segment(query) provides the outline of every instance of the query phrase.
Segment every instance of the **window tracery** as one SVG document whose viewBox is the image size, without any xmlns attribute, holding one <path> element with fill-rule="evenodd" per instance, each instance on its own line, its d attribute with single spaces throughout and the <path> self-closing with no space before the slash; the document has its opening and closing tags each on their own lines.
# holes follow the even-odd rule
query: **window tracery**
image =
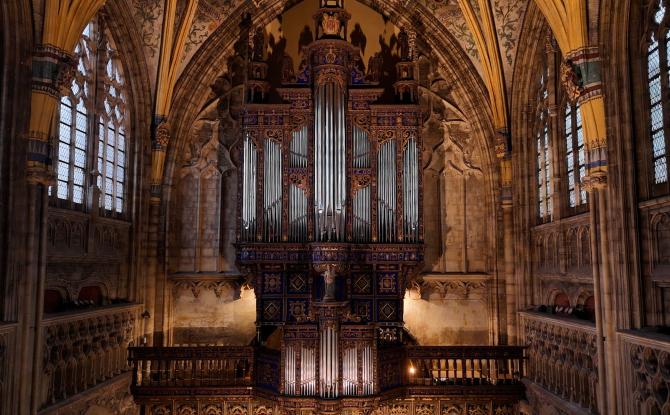
<svg viewBox="0 0 670 415">
<path fill-rule="evenodd" d="M 546 68 L 540 79 L 540 89 L 537 112 L 539 123 L 536 135 L 536 159 L 537 207 L 538 219 L 542 222 L 547 222 L 552 220 L 553 207 L 552 192 L 552 166 L 550 130 L 550 126 L 548 110 L 548 78 Z"/>
<path fill-rule="evenodd" d="M 668 60 L 670 53 L 670 31 L 668 31 L 668 17 L 665 12 L 665 5 L 659 0 L 652 14 L 651 29 L 648 34 L 646 55 L 647 71 L 646 70 L 648 97 L 648 128 L 651 150 L 651 179 L 653 185 L 668 183 L 667 153 L 669 126 L 666 120 L 670 115 L 668 111 L 668 96 L 670 89 L 668 77 L 669 73 Z"/>
<path fill-rule="evenodd" d="M 585 159 L 585 152 L 581 112 L 578 104 L 572 104 L 568 103 L 565 108 L 564 116 L 565 125 L 564 136 L 566 152 L 565 156 L 567 171 L 567 189 L 568 203 L 570 208 L 575 208 L 587 204 L 587 196 L 586 191 L 581 185 L 582 179 L 586 176 Z"/>
<path fill-rule="evenodd" d="M 75 55 L 78 61 L 76 73 L 68 93 L 61 98 L 60 108 L 56 196 L 59 206 L 78 208 L 92 208 L 85 203 L 89 187 L 95 184 L 100 191 L 100 198 L 97 202 L 103 212 L 117 215 L 123 213 L 126 190 L 127 156 L 127 94 L 120 59 L 111 36 L 98 18 L 87 25 L 75 50 Z"/>
<path fill-rule="evenodd" d="M 83 204 L 89 131 L 89 109 L 91 105 L 91 87 L 95 70 L 95 60 L 93 40 L 91 36 L 91 23 L 85 28 L 81 38 L 76 47 L 75 54 L 77 61 L 77 69 L 68 94 L 61 98 L 60 113 L 57 171 L 57 195 L 58 199 L 68 200 L 77 205 Z"/>
</svg>

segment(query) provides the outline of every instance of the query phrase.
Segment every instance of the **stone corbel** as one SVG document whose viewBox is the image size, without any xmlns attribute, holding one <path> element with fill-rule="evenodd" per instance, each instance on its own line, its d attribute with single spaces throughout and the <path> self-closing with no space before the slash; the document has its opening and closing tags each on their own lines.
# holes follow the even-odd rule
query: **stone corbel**
<svg viewBox="0 0 670 415">
<path fill-rule="evenodd" d="M 587 161 L 587 176 L 584 180 L 583 185 L 588 191 L 598 188 L 604 188 L 607 184 L 607 173 L 608 159 L 607 154 L 608 146 L 606 134 L 606 127 L 604 103 L 601 69 L 602 64 L 600 55 L 597 47 L 584 47 L 568 53 L 561 67 L 561 81 L 571 101 L 579 104 L 582 115 Z"/>
<path fill-rule="evenodd" d="M 60 97 L 65 94 L 70 86 L 76 70 L 76 58 L 70 53 L 53 45 L 43 44 L 36 46 L 32 60 L 32 82 L 31 86 L 33 97 L 31 120 L 29 131 L 25 136 L 28 150 L 27 159 L 27 179 L 29 184 L 41 184 L 45 186 L 53 184 L 53 174 L 50 169 L 52 148 L 50 133 L 52 129 L 51 122 L 55 113 Z"/>
<path fill-rule="evenodd" d="M 76 70 L 76 58 L 70 53 L 53 45 L 43 44 L 36 47 L 33 57 L 32 64 L 32 89 L 37 92 L 46 94 L 57 100 L 65 93 L 70 86 L 74 77 Z"/>
<path fill-rule="evenodd" d="M 151 189 L 152 197 L 158 197 L 160 194 L 160 187 L 162 183 L 163 173 L 166 154 L 170 139 L 170 125 L 165 117 L 156 117 L 157 119 L 154 134 L 154 139 L 152 145 L 152 172 Z"/>
</svg>

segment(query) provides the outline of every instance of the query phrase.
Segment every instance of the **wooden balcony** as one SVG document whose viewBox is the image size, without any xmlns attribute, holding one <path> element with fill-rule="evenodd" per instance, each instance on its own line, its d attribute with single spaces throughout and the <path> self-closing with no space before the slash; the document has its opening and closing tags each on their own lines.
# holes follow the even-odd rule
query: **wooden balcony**
<svg viewBox="0 0 670 415">
<path fill-rule="evenodd" d="M 316 402 L 322 400 L 317 396 L 288 397 L 282 394 L 280 353 L 276 351 L 252 347 L 134 347 L 129 349 L 129 360 L 133 371 L 132 392 L 138 402 L 154 402 L 162 397 L 191 399 L 202 398 L 210 399 L 217 397 L 221 399 L 262 397 L 276 402 L 303 400 Z M 429 347 L 410 346 L 390 349 L 379 349 L 377 353 L 375 394 L 380 402 L 418 396 L 426 397 L 467 396 L 496 401 L 516 402 L 524 395 L 524 387 L 521 380 L 524 369 L 524 348 L 513 346 L 461 346 Z M 370 397 L 342 397 L 343 400 L 370 400 Z"/>
</svg>

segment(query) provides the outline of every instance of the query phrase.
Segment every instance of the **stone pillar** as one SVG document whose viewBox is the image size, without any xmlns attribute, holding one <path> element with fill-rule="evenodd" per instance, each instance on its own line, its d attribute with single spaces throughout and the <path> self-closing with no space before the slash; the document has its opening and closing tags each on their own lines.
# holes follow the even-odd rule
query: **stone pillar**
<svg viewBox="0 0 670 415">
<path fill-rule="evenodd" d="M 610 269 L 610 260 L 607 215 L 607 170 L 608 166 L 607 153 L 608 149 L 605 125 L 604 102 L 601 77 L 601 60 L 598 47 L 584 47 L 565 54 L 565 58 L 560 69 L 561 80 L 569 98 L 578 101 L 582 115 L 585 143 L 587 176 L 583 180 L 583 186 L 589 193 L 591 224 L 591 244 L 596 312 L 596 324 L 599 372 L 599 404 L 601 413 L 617 413 L 616 391 L 617 375 L 617 359 L 616 326 Z"/>
<path fill-rule="evenodd" d="M 164 291 L 165 270 L 161 258 L 165 258 L 160 251 L 165 247 L 165 243 L 161 240 L 161 227 L 163 223 L 161 219 L 162 195 L 162 185 L 166 153 L 170 138 L 169 125 L 165 116 L 156 115 L 155 120 L 155 126 L 152 149 L 151 195 L 150 202 L 147 253 L 147 269 L 145 305 L 148 315 L 145 326 L 146 345 L 159 346 L 165 345 L 164 320 L 164 306 L 165 302 Z"/>
<path fill-rule="evenodd" d="M 19 329 L 21 337 L 21 383 L 19 390 L 20 413 L 38 413 L 41 393 L 43 340 L 41 328 L 44 290 L 46 284 L 48 187 L 53 184 L 53 176 L 51 155 L 55 118 L 63 88 L 69 87 L 75 70 L 75 59 L 71 54 L 64 50 L 51 45 L 38 45 L 35 49 L 32 64 L 32 77 L 31 110 L 29 131 L 24 137 L 27 142 L 27 166 L 28 206 L 26 210 L 27 242 L 25 285 L 21 324 Z"/>
<path fill-rule="evenodd" d="M 517 300 L 517 285 L 515 272 L 514 255 L 514 230 L 512 194 L 512 175 L 511 142 L 509 132 L 505 129 L 500 129 L 498 133 L 496 149 L 500 165 L 501 195 L 501 200 L 503 216 L 504 279 L 506 329 L 507 338 L 505 344 L 516 344 L 518 336 L 517 311 L 518 311 Z"/>
</svg>

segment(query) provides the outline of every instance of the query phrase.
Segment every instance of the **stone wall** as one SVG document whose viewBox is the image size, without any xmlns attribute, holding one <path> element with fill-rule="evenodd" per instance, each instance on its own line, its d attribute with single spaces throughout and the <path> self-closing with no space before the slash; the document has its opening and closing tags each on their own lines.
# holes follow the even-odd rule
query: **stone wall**
<svg viewBox="0 0 670 415">
<path fill-rule="evenodd" d="M 240 277 L 236 275 L 226 277 L 214 276 L 208 278 L 201 276 L 181 276 L 171 278 L 172 292 L 171 333 L 171 345 L 229 345 L 242 346 L 247 345 L 254 339 L 256 332 L 255 324 L 256 318 L 256 299 L 253 289 L 246 286 L 242 287 L 239 281 Z"/>
<path fill-rule="evenodd" d="M 491 292 L 492 281 L 487 275 L 473 276 L 448 276 L 440 275 L 424 275 L 421 281 L 408 291 L 404 301 L 404 314 L 405 326 L 420 345 L 474 345 L 491 344 L 493 337 L 493 330 L 492 319 L 493 314 Z"/>
</svg>

